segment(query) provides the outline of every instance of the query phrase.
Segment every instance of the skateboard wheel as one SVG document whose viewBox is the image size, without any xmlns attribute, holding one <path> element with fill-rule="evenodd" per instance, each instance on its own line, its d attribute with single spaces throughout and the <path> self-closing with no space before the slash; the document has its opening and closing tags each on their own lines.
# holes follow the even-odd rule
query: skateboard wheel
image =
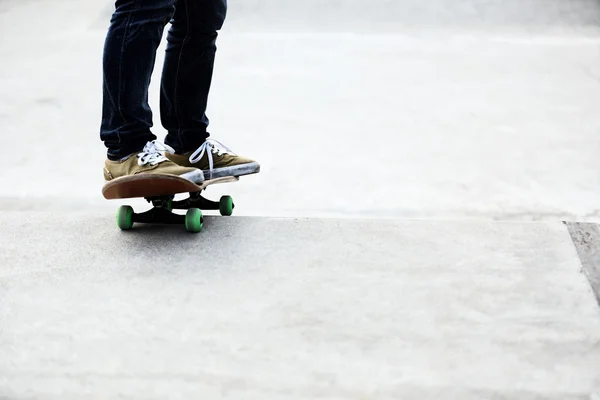
<svg viewBox="0 0 600 400">
<path fill-rule="evenodd" d="M 221 215 L 224 216 L 231 216 L 233 211 L 234 206 L 232 197 L 227 195 L 220 197 L 219 206 L 219 210 Z"/>
<path fill-rule="evenodd" d="M 170 199 L 167 201 L 166 208 L 170 213 L 173 209 L 173 205 L 172 203 L 173 203 L 172 199 Z"/>
<path fill-rule="evenodd" d="M 203 218 L 201 210 L 197 208 L 191 208 L 186 212 L 185 221 L 185 229 L 189 232 L 197 233 L 201 231 L 203 224 Z"/>
<path fill-rule="evenodd" d="M 133 208 L 130 206 L 121 206 L 117 212 L 117 226 L 122 230 L 128 230 L 132 228 L 133 224 Z"/>
</svg>

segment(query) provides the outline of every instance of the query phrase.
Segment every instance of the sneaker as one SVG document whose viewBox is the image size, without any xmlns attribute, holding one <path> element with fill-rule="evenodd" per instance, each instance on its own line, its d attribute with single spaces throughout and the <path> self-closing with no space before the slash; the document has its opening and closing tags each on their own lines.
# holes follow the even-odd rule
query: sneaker
<svg viewBox="0 0 600 400">
<path fill-rule="evenodd" d="M 105 180 L 108 181 L 125 176 L 139 174 L 164 174 L 175 175 L 198 184 L 204 181 L 203 172 L 195 168 L 180 166 L 166 158 L 161 151 L 165 151 L 174 153 L 174 150 L 166 145 L 153 141 L 147 143 L 142 151 L 135 158 L 135 153 L 119 161 L 105 160 L 104 173 Z"/>
<path fill-rule="evenodd" d="M 166 157 L 180 166 L 189 167 L 193 167 L 201 169 L 207 179 L 211 179 L 230 176 L 239 176 L 257 173 L 261 170 L 258 162 L 247 158 L 236 155 L 232 150 L 216 140 L 208 138 L 195 152 L 180 154 L 166 154 Z"/>
</svg>

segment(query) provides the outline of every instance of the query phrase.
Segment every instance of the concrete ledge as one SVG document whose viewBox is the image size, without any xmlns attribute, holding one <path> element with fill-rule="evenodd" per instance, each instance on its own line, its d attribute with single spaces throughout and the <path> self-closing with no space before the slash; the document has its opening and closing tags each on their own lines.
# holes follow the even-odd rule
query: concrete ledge
<svg viewBox="0 0 600 400">
<path fill-rule="evenodd" d="M 600 305 L 600 230 L 597 224 L 591 223 L 567 223 L 568 227 L 583 267 L 583 271 L 587 277 L 594 292 L 599 305 Z"/>
</svg>

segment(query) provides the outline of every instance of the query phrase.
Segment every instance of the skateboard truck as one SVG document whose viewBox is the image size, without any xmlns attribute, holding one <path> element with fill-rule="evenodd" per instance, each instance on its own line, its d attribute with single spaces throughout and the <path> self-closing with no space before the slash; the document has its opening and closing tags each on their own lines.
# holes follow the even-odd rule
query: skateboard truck
<svg viewBox="0 0 600 400">
<path fill-rule="evenodd" d="M 164 196 L 166 197 L 150 198 L 145 199 L 154 206 L 149 210 L 138 214 L 134 213 L 132 216 L 132 222 L 145 223 L 150 223 L 179 224 L 184 223 L 185 216 L 172 213 L 172 200 L 174 196 Z"/>
<path fill-rule="evenodd" d="M 226 216 L 231 216 L 235 206 L 232 200 L 231 196 L 222 196 L 218 202 L 207 199 L 201 196 L 201 192 L 191 192 L 189 197 L 183 200 L 172 202 L 172 209 L 183 209 L 198 208 L 202 210 L 219 210 L 221 215 Z"/>
</svg>

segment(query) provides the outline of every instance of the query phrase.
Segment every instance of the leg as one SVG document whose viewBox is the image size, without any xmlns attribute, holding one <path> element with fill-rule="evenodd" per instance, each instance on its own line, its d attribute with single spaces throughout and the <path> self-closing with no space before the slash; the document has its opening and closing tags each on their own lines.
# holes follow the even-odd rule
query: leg
<svg viewBox="0 0 600 400">
<path fill-rule="evenodd" d="M 180 166 L 194 167 L 202 170 L 208 179 L 220 177 L 245 175 L 259 172 L 261 166 L 255 161 L 235 154 L 219 142 L 208 138 L 207 126 L 209 122 L 206 116 L 207 101 L 212 78 L 216 49 L 217 31 L 221 29 L 226 15 L 227 4 L 226 0 L 177 0 L 175 13 L 169 33 L 161 86 L 161 117 L 163 125 L 168 132 L 165 142 L 173 148 L 177 154 L 165 156 Z"/>
<path fill-rule="evenodd" d="M 206 115 L 207 102 L 212 79 L 216 48 L 217 31 L 221 29 L 225 18 L 227 6 L 226 0 L 177 0 L 171 28 L 169 32 L 161 85 L 161 118 L 163 126 L 168 132 L 165 143 L 174 148 L 177 153 L 193 151 L 201 145 L 209 135 L 207 129 L 209 121 Z"/>
<path fill-rule="evenodd" d="M 175 0 L 116 0 L 115 9 L 105 41 L 103 57 L 103 94 L 102 117 L 100 136 L 108 150 L 107 155 L 110 160 L 117 160 L 142 149 L 147 142 L 157 138 L 150 131 L 152 124 L 152 113 L 148 104 L 148 89 L 155 62 L 156 50 L 160 43 L 165 25 L 173 15 Z"/>
</svg>

